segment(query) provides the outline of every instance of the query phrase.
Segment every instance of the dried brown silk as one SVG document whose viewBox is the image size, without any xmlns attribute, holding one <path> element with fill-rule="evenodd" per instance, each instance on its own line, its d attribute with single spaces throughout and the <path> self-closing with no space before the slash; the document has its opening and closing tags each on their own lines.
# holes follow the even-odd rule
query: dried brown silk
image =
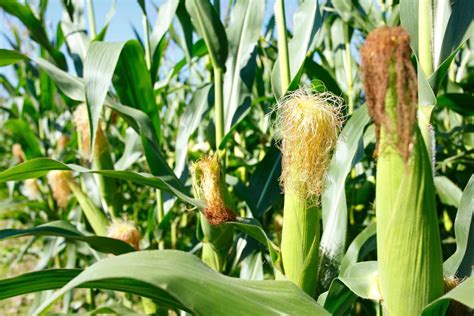
<svg viewBox="0 0 474 316">
<path fill-rule="evenodd" d="M 402 27 L 381 27 L 369 33 L 365 42 L 361 49 L 362 69 L 366 94 L 366 99 L 369 113 L 375 121 L 376 127 L 377 144 L 380 134 L 380 130 L 382 123 L 389 133 L 394 132 L 395 127 L 398 138 L 398 147 L 403 158 L 408 160 L 411 145 L 413 141 L 413 135 L 416 119 L 417 90 L 416 73 L 410 59 L 409 35 Z M 396 74 L 397 113 L 396 126 L 393 126 L 385 110 L 385 99 L 390 81 L 389 74 L 390 64 L 394 62 Z M 376 156 L 378 149 L 377 145 Z"/>
</svg>

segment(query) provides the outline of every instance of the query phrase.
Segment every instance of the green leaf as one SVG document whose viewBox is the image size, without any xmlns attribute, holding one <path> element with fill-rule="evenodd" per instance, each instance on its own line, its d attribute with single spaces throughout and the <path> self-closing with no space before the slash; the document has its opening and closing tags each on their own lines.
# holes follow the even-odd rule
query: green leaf
<svg viewBox="0 0 474 316">
<path fill-rule="evenodd" d="M 332 74 L 323 67 L 311 59 L 308 58 L 305 62 L 304 66 L 305 70 L 304 70 L 307 75 L 312 82 L 316 81 L 315 85 L 324 84 L 324 90 L 329 91 L 336 95 L 341 95 L 342 92 L 337 82 L 334 78 Z"/>
<path fill-rule="evenodd" d="M 157 142 L 161 137 L 161 126 L 159 114 L 159 109 L 156 104 L 152 84 L 145 60 L 143 50 L 138 41 L 134 40 L 126 41 L 124 48 L 122 48 L 121 53 L 116 65 L 107 70 L 114 72 L 113 80 L 113 84 L 122 104 L 138 109 L 146 113 L 152 122 Z M 101 53 L 107 55 L 108 48 L 105 46 Z"/>
<path fill-rule="evenodd" d="M 472 309 L 474 308 L 474 301 L 472 297 L 474 286 L 474 278 L 470 277 L 459 285 L 444 295 L 434 301 L 424 308 L 422 315 L 425 316 L 431 316 L 444 315 L 448 307 L 451 300 L 456 301 Z"/>
<path fill-rule="evenodd" d="M 202 119 L 209 107 L 208 98 L 211 87 L 212 86 L 208 84 L 196 90 L 189 104 L 185 109 L 184 113 L 180 116 L 178 130 L 177 132 L 175 158 L 175 172 L 179 177 L 184 170 L 188 147 L 188 141 L 190 137 L 196 130 L 202 122 Z"/>
<path fill-rule="evenodd" d="M 444 35 L 439 58 L 439 64 L 443 63 L 456 49 L 470 37 L 472 37 L 474 30 L 474 22 L 472 14 L 474 11 L 474 2 L 469 0 L 458 0 L 453 2 L 452 3 L 452 9 L 446 28 Z"/>
<path fill-rule="evenodd" d="M 249 78 L 242 78 L 243 74 L 242 69 L 248 64 L 261 32 L 261 26 L 263 21 L 265 2 L 258 0 L 243 0 L 237 2 L 232 10 L 229 25 L 226 31 L 228 39 L 229 49 L 229 54 L 226 64 L 226 72 L 224 78 L 224 102 L 225 124 L 225 132 L 229 131 L 232 125 L 233 120 L 239 106 L 243 105 L 245 98 L 250 97 L 251 87 L 246 81 L 253 82 L 254 75 Z"/>
<path fill-rule="evenodd" d="M 301 74 L 308 52 L 322 24 L 322 19 L 317 1 L 309 0 L 305 0 L 296 11 L 293 17 L 294 35 L 288 43 L 288 49 L 290 65 L 290 80 L 291 82 L 289 90 L 294 85 L 293 81 Z M 277 60 L 273 69 L 271 79 L 273 92 L 277 100 L 284 95 L 285 91 L 281 91 L 280 74 L 279 64 Z"/>
<path fill-rule="evenodd" d="M 283 195 L 279 183 L 279 179 L 281 172 L 281 151 L 278 149 L 273 142 L 270 148 L 269 148 L 262 161 L 258 164 L 249 181 L 249 185 L 247 190 L 246 199 L 248 205 L 254 217 L 261 218 L 268 209 L 280 201 L 282 201 Z"/>
<path fill-rule="evenodd" d="M 410 45 L 415 55 L 418 55 L 418 19 L 419 5 L 418 1 L 404 0 L 400 0 L 400 18 L 401 26 L 405 28 L 410 36 Z"/>
<path fill-rule="evenodd" d="M 67 238 L 67 240 L 84 242 L 88 244 L 94 249 L 100 252 L 118 255 L 134 251 L 134 248 L 122 241 L 116 239 L 98 236 L 87 236 L 80 232 L 73 226 L 69 223 L 64 221 L 55 221 L 32 228 L 26 229 L 6 229 L 0 230 L 0 240 L 16 237 L 27 236 L 54 236 Z"/>
<path fill-rule="evenodd" d="M 461 115 L 466 116 L 474 116 L 474 107 L 472 106 L 474 103 L 474 97 L 470 95 L 466 94 L 456 93 L 449 93 L 439 96 L 437 99 L 437 105 L 441 107 L 445 107 Z"/>
<path fill-rule="evenodd" d="M 153 187 L 172 193 L 182 200 L 200 208 L 204 207 L 203 203 L 190 197 L 186 189 L 172 176 L 155 176 L 144 173 L 138 173 L 130 171 L 106 170 L 92 170 L 73 164 L 67 164 L 48 158 L 37 158 L 25 162 L 8 169 L 0 173 L 0 183 L 15 180 L 17 181 L 40 177 L 45 175 L 52 170 L 70 170 L 81 173 L 93 173 L 100 174 L 105 176 L 132 182 Z"/>
<path fill-rule="evenodd" d="M 209 0 L 189 0 L 185 2 L 187 10 L 192 20 L 193 25 L 199 34 L 204 40 L 208 49 L 213 66 L 222 70 L 223 72 L 225 69 L 225 64 L 228 54 L 228 42 L 224 27 L 221 22 L 217 13 Z"/>
<path fill-rule="evenodd" d="M 233 222 L 229 222 L 228 225 L 231 225 L 239 229 L 247 234 L 253 238 L 258 242 L 268 248 L 272 261 L 272 265 L 281 272 L 283 271 L 281 257 L 280 249 L 270 240 L 260 224 L 257 220 L 250 218 L 238 218 L 238 221 Z"/>
<path fill-rule="evenodd" d="M 365 229 L 356 236 L 348 248 L 341 261 L 340 270 L 340 275 L 344 276 L 348 275 L 351 267 L 366 256 L 368 252 L 376 248 L 375 244 L 376 224 L 374 221 L 373 223 L 369 224 Z"/>
<path fill-rule="evenodd" d="M 0 300 L 6 299 L 12 297 L 29 293 L 60 288 L 79 275 L 82 270 L 80 269 L 52 269 L 48 270 L 45 270 L 28 273 L 16 277 L 0 280 Z"/>
<path fill-rule="evenodd" d="M 67 64 L 63 54 L 58 50 L 55 49 L 49 40 L 45 29 L 42 22 L 36 17 L 28 4 L 22 4 L 16 0 L 11 0 L 7 1 L 0 1 L 0 7 L 6 12 L 18 18 L 25 26 L 27 28 L 32 39 L 46 49 L 53 58 L 56 64 L 61 68 L 67 70 Z"/>
<path fill-rule="evenodd" d="M 123 48 L 127 42 L 112 43 L 93 42 L 88 49 L 84 64 L 84 75 L 86 102 L 88 111 L 90 126 L 90 135 L 92 135 L 90 146 L 94 148 L 96 133 L 105 99 L 119 58 Z"/>
<path fill-rule="evenodd" d="M 98 209 L 88 197 L 82 190 L 80 186 L 73 182 L 69 182 L 68 185 L 74 195 L 86 217 L 93 230 L 96 235 L 103 236 L 107 236 L 107 227 L 109 226 L 109 222 L 102 209 Z"/>
<path fill-rule="evenodd" d="M 344 253 L 347 230 L 347 210 L 345 190 L 345 181 L 351 169 L 357 161 L 354 160 L 359 145 L 362 141 L 364 129 L 370 120 L 366 106 L 362 106 L 354 112 L 353 116 L 349 119 L 339 137 L 335 152 L 333 156 L 327 173 L 325 189 L 321 198 L 322 211 L 323 233 L 321 238 L 320 247 L 319 272 L 318 281 L 323 290 L 328 288 L 333 278 L 337 276 L 341 259 Z"/>
<path fill-rule="evenodd" d="M 114 101 L 112 98 L 106 97 L 105 101 L 107 106 L 119 113 L 128 124 L 140 135 L 146 157 L 152 173 L 157 176 L 167 176 L 168 182 L 172 182 L 174 186 L 184 189 L 182 185 L 166 162 L 158 147 L 158 141 L 155 134 L 152 123 L 146 114 L 139 110 L 130 107 L 124 106 Z M 39 58 L 32 59 L 50 75 L 57 85 L 65 95 L 74 100 L 79 101 L 85 101 L 84 86 L 84 81 L 80 78 L 71 75 L 65 72 L 43 59 Z"/>
<path fill-rule="evenodd" d="M 16 51 L 8 50 L 4 49 L 0 49 L 0 67 L 7 66 L 16 63 L 20 61 L 26 60 L 29 58 L 24 55 Z"/>
<path fill-rule="evenodd" d="M 34 131 L 31 130 L 31 126 L 25 121 L 18 119 L 10 120 L 4 123 L 4 127 L 9 133 L 15 142 L 20 143 L 25 153 L 27 159 L 30 159 L 43 156 L 42 150 L 38 139 Z"/>
<path fill-rule="evenodd" d="M 457 247 L 454 254 L 444 262 L 443 267 L 444 273 L 449 276 L 456 276 L 461 278 L 466 276 L 470 276 L 472 267 L 472 262 L 474 262 L 474 257 L 472 251 L 472 237 L 469 236 L 472 234 L 472 223 L 474 211 L 474 176 L 471 177 L 462 194 L 454 226 Z"/>
<path fill-rule="evenodd" d="M 159 6 L 158 13 L 154 27 L 152 32 L 150 46 L 152 56 L 153 56 L 157 47 L 159 43 L 162 39 L 169 28 L 172 22 L 179 4 L 180 0 L 168 0 L 163 4 Z"/>
<path fill-rule="evenodd" d="M 435 176 L 434 181 L 435 187 L 439 196 L 441 200 L 444 204 L 453 206 L 458 207 L 461 200 L 462 194 L 461 190 L 448 178 L 444 176 Z"/>
<path fill-rule="evenodd" d="M 178 301 L 193 313 L 200 315 L 214 315 L 219 314 L 232 315 L 253 314 L 266 315 L 287 314 L 328 315 L 328 313 L 313 300 L 293 284 L 287 281 L 257 281 L 243 280 L 222 275 L 209 268 L 193 255 L 178 251 L 170 250 L 143 251 L 105 259 L 98 262 L 87 269 L 42 304 L 36 312 L 44 312 L 49 305 L 66 292 L 75 287 L 80 287 L 93 282 L 96 288 L 114 289 L 133 293 L 158 300 L 162 298 L 163 292 L 174 299 L 170 303 Z M 206 291 L 202 290 L 205 283 Z M 124 280 L 119 284 L 118 280 Z"/>
<path fill-rule="evenodd" d="M 377 289 L 376 277 L 377 273 L 377 262 L 373 261 L 355 263 L 346 276 L 337 278 L 333 281 L 327 294 L 324 301 L 324 308 L 334 315 L 346 315 L 348 310 L 356 298 L 356 296 L 367 299 L 374 299 L 374 287 Z M 317 301 L 321 303 L 324 298 L 324 296 Z"/>
</svg>

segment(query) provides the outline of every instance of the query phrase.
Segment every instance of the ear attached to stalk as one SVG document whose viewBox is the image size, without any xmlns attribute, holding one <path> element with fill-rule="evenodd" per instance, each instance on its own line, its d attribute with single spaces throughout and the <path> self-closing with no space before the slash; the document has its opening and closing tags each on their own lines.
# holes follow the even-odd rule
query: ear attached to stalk
<svg viewBox="0 0 474 316">
<path fill-rule="evenodd" d="M 66 208 L 68 203 L 69 198 L 71 194 L 71 191 L 68 184 L 72 179 L 72 173 L 69 171 L 54 170 L 49 172 L 47 176 L 48 183 L 51 188 L 53 197 L 56 202 L 57 206 L 61 208 Z"/>
<path fill-rule="evenodd" d="M 108 228 L 107 236 L 116 239 L 121 240 L 127 243 L 137 250 L 139 250 L 140 234 L 136 226 L 132 222 L 119 220 L 111 224 Z"/>
<path fill-rule="evenodd" d="M 79 136 L 79 142 L 81 155 L 84 160 L 90 160 L 90 137 L 89 120 L 85 104 L 80 104 L 73 113 L 73 121 Z M 103 204 L 107 209 L 112 218 L 114 218 L 121 212 L 121 208 L 119 196 L 117 193 L 117 185 L 115 179 L 110 178 L 100 175 L 96 175 L 96 177 L 101 193 L 103 200 Z M 94 169 L 101 170 L 114 170 L 114 165 L 111 154 L 111 149 L 106 135 L 102 128 L 99 126 L 96 135 L 96 141 L 94 146 L 93 163 Z"/>
<path fill-rule="evenodd" d="M 343 121 L 342 106 L 343 100 L 329 93 L 314 93 L 308 90 L 300 89 L 287 95 L 277 105 L 277 119 L 275 125 L 276 135 L 280 143 L 283 158 L 281 182 L 285 195 L 281 250 L 285 276 L 311 295 L 315 294 L 318 260 L 321 216 L 318 208 L 320 195 L 323 189 L 326 173 Z"/>
<path fill-rule="evenodd" d="M 217 154 L 213 157 L 204 158 L 193 164 L 193 188 L 195 197 L 205 201 L 207 205 L 200 215 L 200 226 L 204 237 L 203 241 L 202 256 L 202 260 L 213 269 L 219 272 L 225 271 L 226 263 L 226 259 L 233 242 L 233 228 L 225 223 L 236 219 L 235 215 L 232 210 L 234 206 L 232 198 L 225 183 Z"/>
<path fill-rule="evenodd" d="M 431 162 L 416 121 L 417 100 L 416 95 L 417 87 L 416 76 L 410 58 L 409 36 L 401 27 L 383 27 L 370 32 L 361 50 L 362 69 L 368 109 L 376 125 L 377 137 L 377 176 L 376 191 L 377 247 L 380 284 L 384 307 L 390 315 L 420 315 L 424 307 L 443 293 L 443 279 L 441 245 L 436 210 Z"/>
<path fill-rule="evenodd" d="M 233 206 L 229 193 L 224 183 L 221 179 L 222 175 L 220 165 L 217 156 L 213 157 L 204 158 L 196 162 L 193 167 L 194 175 L 194 185 L 195 191 L 199 198 L 204 199 L 207 205 L 203 212 L 209 224 L 216 226 L 229 221 L 235 220 L 235 216 L 231 210 Z"/>
</svg>

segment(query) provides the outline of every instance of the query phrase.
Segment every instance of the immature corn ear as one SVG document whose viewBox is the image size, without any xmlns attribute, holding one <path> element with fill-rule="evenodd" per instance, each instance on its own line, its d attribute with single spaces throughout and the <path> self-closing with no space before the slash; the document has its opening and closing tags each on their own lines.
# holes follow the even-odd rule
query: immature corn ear
<svg viewBox="0 0 474 316">
<path fill-rule="evenodd" d="M 69 137 L 67 135 L 63 134 L 62 134 L 58 140 L 57 144 L 57 148 L 58 152 L 61 152 L 65 150 L 69 141 Z"/>
<path fill-rule="evenodd" d="M 25 161 L 26 159 L 26 157 L 21 145 L 17 143 L 14 143 L 12 147 L 12 154 L 15 159 L 20 163 Z"/>
<path fill-rule="evenodd" d="M 281 182 L 285 194 L 281 249 L 283 265 L 286 277 L 311 295 L 315 294 L 318 264 L 321 213 L 318 207 L 320 195 L 322 191 L 326 173 L 343 121 L 342 108 L 342 99 L 336 97 L 329 93 L 316 94 L 308 90 L 301 89 L 287 95 L 277 105 L 277 119 L 275 125 L 276 135 L 280 143 L 283 157 Z"/>
<path fill-rule="evenodd" d="M 79 139 L 80 150 L 82 158 L 86 160 L 90 159 L 90 144 L 91 140 L 90 136 L 89 121 L 85 104 L 80 104 L 73 113 L 73 122 L 78 133 Z M 101 170 L 114 170 L 114 164 L 112 159 L 110 146 L 106 135 L 101 127 L 99 125 L 96 135 L 96 141 L 94 146 L 93 165 L 94 169 Z M 117 185 L 114 179 L 106 177 L 97 174 L 96 177 L 101 193 L 105 205 L 113 218 L 120 213 L 121 209 L 119 196 L 117 193 Z"/>
<path fill-rule="evenodd" d="M 381 291 L 384 305 L 389 315 L 420 315 L 424 307 L 443 293 L 442 259 L 440 238 L 435 203 L 433 178 L 430 159 L 416 121 L 416 76 L 410 60 L 409 35 L 401 28 L 393 28 L 383 27 L 370 32 L 361 50 L 362 67 L 368 108 L 376 126 L 378 151 L 376 193 L 377 245 Z"/>
<path fill-rule="evenodd" d="M 214 156 L 200 160 L 193 165 L 193 188 L 195 197 L 206 201 L 206 207 L 200 215 L 200 227 L 204 236 L 202 252 L 202 261 L 215 270 L 220 272 L 224 271 L 226 264 L 226 259 L 233 242 L 233 227 L 226 225 L 221 225 L 226 222 L 235 220 L 235 216 L 232 211 L 233 205 L 233 201 L 224 181 L 219 162 L 218 157 Z"/>
<path fill-rule="evenodd" d="M 59 207 L 63 208 L 67 207 L 68 200 L 71 194 L 70 188 L 69 187 L 69 183 L 72 179 L 72 173 L 69 171 L 62 171 L 56 170 L 54 171 L 50 171 L 47 176 L 49 186 L 51 187 L 53 197 Z"/>
<path fill-rule="evenodd" d="M 232 203 L 229 198 L 227 189 L 223 180 L 221 180 L 221 174 L 220 165 L 216 157 L 212 158 L 205 158 L 200 160 L 194 164 L 194 185 L 195 191 L 199 198 L 205 200 L 207 205 L 203 212 L 208 222 L 212 225 L 218 225 L 230 221 L 235 220 L 235 216 L 230 208 Z"/>
<path fill-rule="evenodd" d="M 28 179 L 24 181 L 23 191 L 22 191 L 25 196 L 29 199 L 32 200 L 36 200 L 40 198 L 41 194 L 40 189 L 38 185 L 37 179 Z"/>
<path fill-rule="evenodd" d="M 137 250 L 139 250 L 140 234 L 136 226 L 132 222 L 124 221 L 115 221 L 112 225 L 111 224 L 108 228 L 107 236 L 111 238 L 117 239 L 126 242 Z"/>
</svg>

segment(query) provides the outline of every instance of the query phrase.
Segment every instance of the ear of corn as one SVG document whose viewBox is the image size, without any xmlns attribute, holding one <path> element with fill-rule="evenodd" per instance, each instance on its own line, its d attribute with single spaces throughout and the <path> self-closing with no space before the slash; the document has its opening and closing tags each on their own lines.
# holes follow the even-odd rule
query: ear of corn
<svg viewBox="0 0 474 316">
<path fill-rule="evenodd" d="M 200 224 L 203 237 L 202 260 L 212 268 L 217 271 L 223 271 L 225 268 L 226 258 L 233 241 L 233 228 L 223 224 L 236 218 L 232 211 L 233 207 L 233 200 L 223 180 L 219 162 L 217 156 L 210 158 L 205 158 L 195 163 L 193 167 L 193 185 L 194 193 L 197 198 L 205 200 L 207 205 L 200 215 Z"/>
<path fill-rule="evenodd" d="M 310 202 L 290 190 L 285 191 L 284 212 L 284 217 L 282 233 L 282 241 L 281 246 L 283 265 L 286 277 L 300 287 L 309 294 L 314 294 L 316 286 L 318 258 L 319 256 L 320 222 L 321 218 L 320 209 L 311 206 Z"/>
<path fill-rule="evenodd" d="M 335 146 L 338 134 L 342 125 L 341 103 L 340 99 L 328 93 L 315 94 L 305 89 L 301 89 L 291 93 L 279 102 L 277 112 L 276 128 L 277 136 L 281 141 L 283 160 L 283 167 L 281 180 L 285 193 L 284 211 L 281 246 L 283 266 L 287 278 L 299 286 L 310 295 L 315 295 L 319 250 L 321 210 L 318 206 L 320 195 L 323 189 L 324 179 L 330 160 L 330 156 Z"/>
<path fill-rule="evenodd" d="M 119 195 L 117 193 L 117 185 L 115 180 L 101 175 L 95 175 L 101 194 L 104 204 L 112 218 L 115 218 L 121 211 Z M 92 163 L 95 170 L 114 170 L 114 165 L 111 154 L 110 146 L 106 135 L 100 125 L 97 130 L 96 139 Z M 86 106 L 83 104 L 78 106 L 74 113 L 74 121 L 78 134 L 78 138 L 81 154 L 84 159 L 90 159 L 90 136 L 89 121 Z"/>
<path fill-rule="evenodd" d="M 367 102 L 378 132 L 378 152 L 376 194 L 377 242 L 380 281 L 383 301 L 389 315 L 420 315 L 425 305 L 443 294 L 442 263 L 441 246 L 436 212 L 431 161 L 426 147 L 416 122 L 416 94 L 410 94 L 416 87 L 416 78 L 409 59 L 408 35 L 400 28 L 381 28 L 369 34 L 366 43 L 361 51 Z"/>
</svg>

